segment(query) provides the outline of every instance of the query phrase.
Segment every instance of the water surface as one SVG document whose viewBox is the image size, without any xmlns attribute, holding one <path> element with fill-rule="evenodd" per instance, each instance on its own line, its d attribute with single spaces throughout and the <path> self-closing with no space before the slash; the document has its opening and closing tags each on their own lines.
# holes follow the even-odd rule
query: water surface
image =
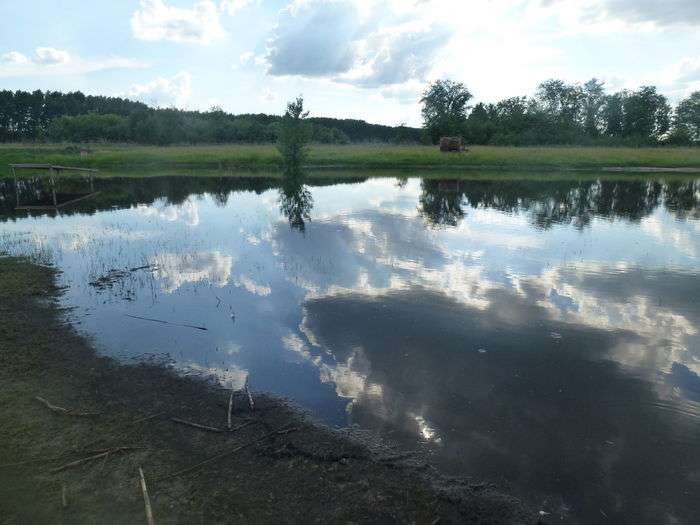
<svg viewBox="0 0 700 525">
<path fill-rule="evenodd" d="M 13 181 L 0 181 L 0 251 L 31 256 L 61 268 L 65 304 L 76 308 L 73 317 L 104 353 L 124 359 L 167 355 L 183 373 L 213 374 L 226 386 L 239 387 L 248 377 L 253 387 L 290 397 L 329 424 L 368 427 L 410 447 L 426 447 L 445 471 L 494 482 L 569 522 L 692 523 L 700 513 L 700 335 L 700 265 L 700 179 L 670 177 L 504 176 L 370 178 L 359 173 L 301 179 L 194 177 L 96 180 L 99 195 L 58 211 L 16 211 Z M 19 188 L 23 203 L 41 197 L 42 185 L 29 179 Z M 129 315 L 207 327 L 207 331 L 146 321 Z M 105 275 L 120 276 L 105 286 L 90 285 Z"/>
</svg>

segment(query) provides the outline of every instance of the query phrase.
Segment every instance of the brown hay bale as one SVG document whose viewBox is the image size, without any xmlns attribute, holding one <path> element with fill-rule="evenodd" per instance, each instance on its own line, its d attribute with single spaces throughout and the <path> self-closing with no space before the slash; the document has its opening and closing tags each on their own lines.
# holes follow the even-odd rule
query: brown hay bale
<svg viewBox="0 0 700 525">
<path fill-rule="evenodd" d="M 462 151 L 463 147 L 463 143 L 461 137 L 442 137 L 440 140 L 440 151 L 445 152 L 458 152 Z"/>
</svg>

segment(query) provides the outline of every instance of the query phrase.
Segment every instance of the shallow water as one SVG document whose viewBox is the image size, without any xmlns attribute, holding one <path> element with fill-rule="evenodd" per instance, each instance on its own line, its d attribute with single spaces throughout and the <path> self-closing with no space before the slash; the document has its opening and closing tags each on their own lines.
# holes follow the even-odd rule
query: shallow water
<svg viewBox="0 0 700 525">
<path fill-rule="evenodd" d="M 73 317 L 104 353 L 126 359 L 167 355 L 183 373 L 213 374 L 227 386 L 240 387 L 248 376 L 253 388 L 288 396 L 328 423 L 372 428 L 409 447 L 424 446 L 445 471 L 496 483 L 567 522 L 691 523 L 700 513 L 700 334 L 700 179 L 668 177 L 532 177 L 471 175 L 469 179 L 371 178 L 354 174 L 282 181 L 268 178 L 172 177 L 96 180 L 98 195 L 57 212 L 16 212 L 13 181 L 0 180 L 0 251 L 31 256 L 61 268 L 65 305 L 75 307 Z M 39 198 L 41 184 L 26 180 L 20 190 L 23 203 Z M 135 318 L 128 315 L 205 327 L 201 330 Z M 69 182 L 64 191 L 75 192 L 79 182 Z"/>
</svg>

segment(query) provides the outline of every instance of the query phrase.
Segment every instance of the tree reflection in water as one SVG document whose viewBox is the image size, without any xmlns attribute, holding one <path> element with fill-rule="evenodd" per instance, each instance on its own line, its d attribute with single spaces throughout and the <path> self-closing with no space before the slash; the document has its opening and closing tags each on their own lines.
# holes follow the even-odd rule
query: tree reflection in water
<svg viewBox="0 0 700 525">
<path fill-rule="evenodd" d="M 278 200 L 280 211 L 288 220 L 290 227 L 304 233 L 306 228 L 306 221 L 310 221 L 311 218 L 310 213 L 313 207 L 313 198 L 311 193 L 305 184 L 306 180 L 305 174 L 299 170 L 290 170 L 285 173 L 279 192 Z"/>
</svg>

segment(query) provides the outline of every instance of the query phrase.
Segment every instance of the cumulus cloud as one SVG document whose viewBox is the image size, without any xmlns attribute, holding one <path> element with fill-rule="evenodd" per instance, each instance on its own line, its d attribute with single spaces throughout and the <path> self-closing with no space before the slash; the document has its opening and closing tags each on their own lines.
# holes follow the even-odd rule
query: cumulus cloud
<svg viewBox="0 0 700 525">
<path fill-rule="evenodd" d="M 268 50 L 269 73 L 273 75 L 291 75 L 324 76 L 342 73 L 347 71 L 355 64 L 356 40 L 362 35 L 363 27 L 356 5 L 349 1 L 335 1 L 317 0 L 309 2 L 297 1 L 281 11 L 275 31 Z"/>
<path fill-rule="evenodd" d="M 170 78 L 159 77 L 145 84 L 135 84 L 130 87 L 127 93 L 127 97 L 142 101 L 153 106 L 168 107 L 174 106 L 180 108 L 185 107 L 192 92 L 191 85 L 192 77 L 189 72 L 183 71 Z"/>
<path fill-rule="evenodd" d="M 266 58 L 269 75 L 294 75 L 331 78 L 335 80 L 364 87 L 375 87 L 399 84 L 415 79 L 424 79 L 432 67 L 435 56 L 449 41 L 453 31 L 446 26 L 435 25 L 423 20 L 419 10 L 413 10 L 413 4 L 382 4 L 373 1 L 347 0 L 297 0 L 281 11 L 272 37 L 269 42 Z"/>
<path fill-rule="evenodd" d="M 367 87 L 377 87 L 396 84 L 401 84 L 414 79 L 422 79 L 426 77 L 433 65 L 433 60 L 442 47 L 447 44 L 452 35 L 452 31 L 446 27 L 439 27 L 415 31 L 411 30 L 392 31 L 387 34 L 379 34 L 372 37 L 373 43 L 370 47 L 371 51 L 364 59 L 364 63 L 358 69 L 360 75 L 353 77 L 353 83 Z"/>
<path fill-rule="evenodd" d="M 202 0 L 196 3 L 190 8 L 181 8 L 168 5 L 162 0 L 141 0 L 139 9 L 134 12 L 131 19 L 132 34 L 139 39 L 149 41 L 156 41 L 165 40 L 179 42 L 190 42 L 204 44 L 217 40 L 223 37 L 225 33 L 220 23 L 219 10 L 214 2 L 210 0 Z"/>
</svg>

